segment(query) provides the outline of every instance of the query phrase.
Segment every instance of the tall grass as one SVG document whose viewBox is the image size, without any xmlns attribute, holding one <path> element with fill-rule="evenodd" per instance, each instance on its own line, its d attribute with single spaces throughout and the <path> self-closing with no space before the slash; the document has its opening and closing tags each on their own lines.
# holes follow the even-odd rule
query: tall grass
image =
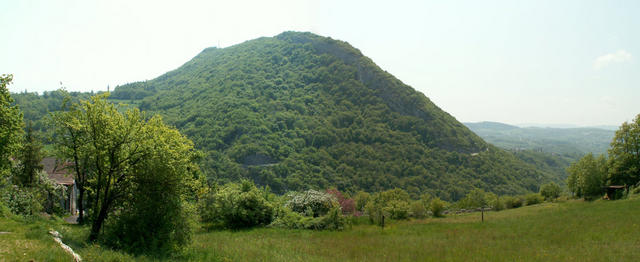
<svg viewBox="0 0 640 262">
<path fill-rule="evenodd" d="M 580 201 L 570 201 L 563 203 L 549 203 L 495 212 L 485 212 L 485 223 L 480 222 L 480 213 L 453 215 L 443 218 L 434 218 L 390 223 L 383 230 L 375 226 L 358 224 L 344 231 L 318 231 L 263 228 L 240 231 L 226 231 L 200 232 L 195 235 L 193 244 L 182 254 L 166 260 L 201 261 L 640 261 L 640 199 L 629 200 L 584 202 Z M 95 245 L 88 245 L 83 242 L 85 228 L 59 225 L 72 247 L 88 261 L 152 261 L 145 257 L 134 257 Z M 63 257 L 44 243 L 46 239 L 35 238 L 35 242 L 43 248 L 28 251 L 37 262 L 48 255 Z M 12 250 L 7 260 L 22 260 L 16 245 L 9 242 L 0 242 L 0 250 L 9 244 Z M 0 220 L 0 232 L 7 221 Z M 4 236 L 0 235 L 0 241 L 4 241 Z"/>
</svg>

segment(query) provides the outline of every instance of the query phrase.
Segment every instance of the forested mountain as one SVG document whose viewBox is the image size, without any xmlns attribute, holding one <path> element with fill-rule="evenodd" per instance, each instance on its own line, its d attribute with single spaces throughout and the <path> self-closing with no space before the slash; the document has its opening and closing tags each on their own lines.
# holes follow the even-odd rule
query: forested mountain
<svg viewBox="0 0 640 262">
<path fill-rule="evenodd" d="M 128 103 L 148 112 L 161 114 L 165 121 L 175 126 L 188 136 L 203 153 L 203 169 L 212 181 L 225 182 L 247 177 L 278 192 L 316 188 L 336 187 L 341 190 L 353 192 L 357 190 L 376 191 L 397 187 L 404 188 L 413 196 L 428 192 L 448 200 L 457 200 L 474 187 L 502 194 L 517 194 L 538 189 L 539 184 L 559 179 L 549 172 L 538 170 L 507 152 L 488 144 L 462 124 L 431 102 L 428 98 L 381 69 L 348 43 L 308 33 L 286 32 L 277 36 L 256 39 L 226 48 L 208 48 L 179 68 L 152 80 L 117 87 L 111 95 L 113 101 Z"/>
</svg>

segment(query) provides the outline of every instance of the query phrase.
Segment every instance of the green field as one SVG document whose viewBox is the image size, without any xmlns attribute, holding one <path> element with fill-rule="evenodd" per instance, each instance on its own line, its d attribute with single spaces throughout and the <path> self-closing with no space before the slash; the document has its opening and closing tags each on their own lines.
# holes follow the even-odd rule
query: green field
<svg viewBox="0 0 640 262">
<path fill-rule="evenodd" d="M 193 244 L 181 255 L 167 260 L 204 261 L 640 261 L 640 198 L 628 200 L 584 202 L 579 200 L 560 203 L 549 203 L 496 212 L 485 212 L 485 223 L 480 222 L 480 213 L 453 215 L 443 218 L 393 222 L 383 229 L 369 225 L 355 225 L 345 231 L 335 232 L 328 231 L 288 230 L 265 228 L 242 231 L 226 231 L 200 232 L 195 234 Z M 73 225 L 65 225 L 60 220 L 28 222 L 9 219 L 0 219 L 0 231 L 9 231 L 13 233 L 0 234 L 0 261 L 50 261 L 70 261 L 70 256 L 62 252 L 46 233 L 50 226 L 65 235 L 63 241 L 71 246 L 87 261 L 101 261 L 154 260 L 147 257 L 134 257 L 106 249 L 96 245 L 86 245 L 83 241 L 87 234 L 86 229 Z"/>
</svg>

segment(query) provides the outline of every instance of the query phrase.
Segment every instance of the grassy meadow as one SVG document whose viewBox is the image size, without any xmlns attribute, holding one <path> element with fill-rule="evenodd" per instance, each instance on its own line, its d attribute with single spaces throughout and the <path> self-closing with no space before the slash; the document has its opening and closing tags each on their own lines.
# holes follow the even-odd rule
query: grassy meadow
<svg viewBox="0 0 640 262">
<path fill-rule="evenodd" d="M 497 212 L 486 212 L 484 223 L 480 222 L 480 213 L 470 213 L 422 220 L 396 221 L 389 223 L 384 229 L 366 224 L 355 224 L 349 229 L 337 232 L 264 228 L 241 231 L 227 231 L 199 232 L 195 234 L 193 244 L 182 254 L 160 260 L 205 261 L 640 261 L 640 198 L 626 200 L 585 202 L 581 201 L 570 201 L 559 203 L 548 203 Z M 136 257 L 103 248 L 98 245 L 89 245 L 84 242 L 88 233 L 86 228 L 65 224 L 60 220 L 47 220 L 29 221 L 1 218 L 0 231 L 11 232 L 0 234 L 0 261 L 68 261 L 72 258 L 58 247 L 47 233 L 50 227 L 63 233 L 63 241 L 68 244 L 87 261 L 153 261 L 158 259 L 147 257 Z"/>
</svg>

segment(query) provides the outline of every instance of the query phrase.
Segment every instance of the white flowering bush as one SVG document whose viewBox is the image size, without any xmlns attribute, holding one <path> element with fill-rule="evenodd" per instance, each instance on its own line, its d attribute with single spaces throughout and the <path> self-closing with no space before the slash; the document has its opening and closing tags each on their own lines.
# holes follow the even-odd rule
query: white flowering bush
<svg viewBox="0 0 640 262">
<path fill-rule="evenodd" d="M 286 204 L 287 207 L 293 211 L 302 214 L 306 216 L 318 217 L 326 215 L 331 209 L 336 208 L 340 208 L 337 199 L 332 195 L 327 193 L 314 190 L 308 190 L 304 192 L 299 192 L 289 193 L 290 200 Z"/>
</svg>

